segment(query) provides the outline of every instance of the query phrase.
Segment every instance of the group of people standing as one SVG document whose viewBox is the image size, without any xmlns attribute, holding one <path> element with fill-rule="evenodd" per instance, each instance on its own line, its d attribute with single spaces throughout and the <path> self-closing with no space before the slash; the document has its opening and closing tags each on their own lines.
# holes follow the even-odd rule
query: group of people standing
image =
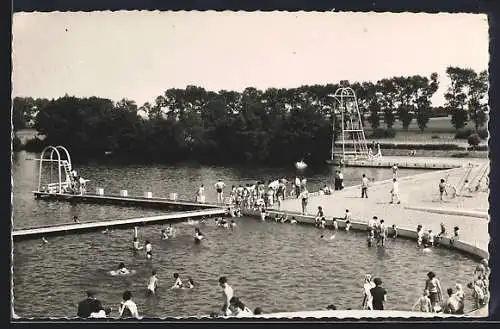
<svg viewBox="0 0 500 329">
<path fill-rule="evenodd" d="M 423 291 L 411 308 L 412 311 L 441 313 L 450 314 L 464 314 L 465 297 L 466 293 L 461 284 L 456 283 L 454 287 L 446 289 L 447 299 L 443 298 L 443 292 L 441 284 L 435 273 L 431 271 L 427 273 L 427 277 Z M 483 259 L 479 265 L 475 269 L 472 282 L 468 283 L 467 287 L 471 289 L 474 302 L 475 309 L 486 305 L 489 298 L 489 289 L 488 280 L 490 272 L 487 259 Z M 387 301 L 387 291 L 382 286 L 382 281 L 379 277 L 372 280 L 372 275 L 367 274 L 364 281 L 363 288 L 364 295 L 362 305 L 362 309 L 367 310 L 384 310 L 384 305 Z"/>
</svg>

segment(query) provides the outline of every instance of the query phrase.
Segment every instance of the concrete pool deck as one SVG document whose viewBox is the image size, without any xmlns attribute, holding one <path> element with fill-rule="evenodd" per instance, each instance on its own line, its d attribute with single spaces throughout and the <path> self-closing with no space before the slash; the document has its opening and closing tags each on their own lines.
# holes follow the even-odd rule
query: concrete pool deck
<svg viewBox="0 0 500 329">
<path fill-rule="evenodd" d="M 466 163 L 477 164 L 481 164 L 487 162 L 487 159 L 475 158 L 469 158 L 437 157 L 406 156 L 405 156 L 383 156 L 379 157 L 373 157 L 369 159 L 346 159 L 344 162 L 345 166 L 352 167 L 368 167 L 389 168 L 396 164 L 397 164 L 399 168 L 416 169 L 446 169 L 463 167 Z"/>
<path fill-rule="evenodd" d="M 372 183 L 368 190 L 368 198 L 362 199 L 360 187 L 356 186 L 345 188 L 340 191 L 333 191 L 332 195 L 320 195 L 316 193 L 311 193 L 307 210 L 307 215 L 315 216 L 318 206 L 322 206 L 326 217 L 344 217 L 345 210 L 349 209 L 353 221 L 366 222 L 374 216 L 384 220 L 388 226 L 395 224 L 399 229 L 416 230 L 417 225 L 422 225 L 426 230 L 431 229 L 437 234 L 440 230 L 440 222 L 445 224 L 448 234 L 452 234 L 455 226 L 460 227 L 460 236 L 459 241 L 480 249 L 487 253 L 490 240 L 488 226 L 489 192 L 480 190 L 476 192 L 462 192 L 462 196 L 447 198 L 443 201 L 439 201 L 438 183 L 441 178 L 446 178 L 448 183 L 456 186 L 468 172 L 468 163 L 472 164 L 470 179 L 477 177 L 488 162 L 488 159 L 466 159 L 464 167 L 446 170 L 441 170 L 400 178 L 399 185 L 401 204 L 389 204 L 391 196 L 392 180 L 381 181 Z M 301 202 L 297 199 L 288 199 L 283 201 L 279 210 L 284 212 L 301 213 Z M 431 161 L 441 161 L 438 157 Z"/>
</svg>

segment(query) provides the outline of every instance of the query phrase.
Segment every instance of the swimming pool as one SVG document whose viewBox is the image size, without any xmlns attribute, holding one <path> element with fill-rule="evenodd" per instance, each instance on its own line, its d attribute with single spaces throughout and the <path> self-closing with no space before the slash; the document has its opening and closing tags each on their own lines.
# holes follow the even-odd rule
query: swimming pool
<svg viewBox="0 0 500 329">
<path fill-rule="evenodd" d="M 116 311 L 124 290 L 131 290 L 141 315 L 150 317 L 185 316 L 201 316 L 220 309 L 222 296 L 217 280 L 222 275 L 226 275 L 235 293 L 252 309 L 259 306 L 267 313 L 324 309 L 328 304 L 335 304 L 338 309 L 361 308 L 363 276 L 368 273 L 381 278 L 388 293 L 387 309 L 409 310 L 423 289 L 427 271 L 433 270 L 440 280 L 444 291 L 458 282 L 464 285 L 470 281 L 476 262 L 467 256 L 447 249 L 436 249 L 429 255 L 416 248 L 415 242 L 401 239 L 389 242 L 385 248 L 367 248 L 364 232 L 338 232 L 332 241 L 320 240 L 320 234 L 331 235 L 330 231 L 323 232 L 310 226 L 273 223 L 244 217 L 237 220 L 238 226 L 234 231 L 217 228 L 212 221 L 200 227 L 206 238 L 200 246 L 193 243 L 194 226 L 183 223 L 175 224 L 179 231 L 175 239 L 164 241 L 160 240 L 160 226 L 140 227 L 139 238 L 152 240 L 154 256 L 152 261 L 147 261 L 142 253 L 135 255 L 130 249 L 133 230 L 115 230 L 108 234 L 96 233 L 80 234 L 76 240 L 73 236 L 52 237 L 49 244 L 44 245 L 38 240 L 18 242 L 14 246 L 14 304 L 17 315 L 24 317 L 71 317 L 76 315 L 76 304 L 85 297 L 85 290 L 91 287 L 99 291 L 98 298 Z M 170 291 L 175 271 L 183 278 L 192 277 L 197 284 L 193 290 Z M 160 287 L 156 296 L 146 297 L 147 282 L 152 269 L 157 269 Z M 115 268 L 122 261 L 137 272 L 133 277 L 111 277 L 107 272 Z M 465 288 L 467 293 L 465 310 L 472 310 L 470 292 Z"/>
</svg>

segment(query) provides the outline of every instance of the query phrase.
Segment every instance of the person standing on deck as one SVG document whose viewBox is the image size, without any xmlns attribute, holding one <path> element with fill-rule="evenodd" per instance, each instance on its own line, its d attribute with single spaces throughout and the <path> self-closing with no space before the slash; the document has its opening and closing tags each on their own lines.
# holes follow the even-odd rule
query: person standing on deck
<svg viewBox="0 0 500 329">
<path fill-rule="evenodd" d="M 362 175 L 361 190 L 361 198 L 368 198 L 367 194 L 368 184 L 369 186 L 369 181 L 365 174 Z"/>
<path fill-rule="evenodd" d="M 219 203 L 223 203 L 223 191 L 225 184 L 219 179 L 217 183 L 215 185 L 216 190 L 217 194 L 217 202 Z"/>
<path fill-rule="evenodd" d="M 443 195 L 444 193 L 447 197 L 448 195 L 448 194 L 446 190 L 446 184 L 444 179 L 441 179 L 439 185 L 440 201 L 443 201 Z"/>
<path fill-rule="evenodd" d="M 399 169 L 396 163 L 392 166 L 392 169 L 393 179 L 397 179 L 398 177 L 398 173 Z"/>
<path fill-rule="evenodd" d="M 205 189 L 203 184 L 201 184 L 197 191 L 196 196 L 196 202 L 200 203 L 204 203 L 205 202 L 205 198 L 204 191 Z"/>
<path fill-rule="evenodd" d="M 231 286 L 227 283 L 227 277 L 223 276 L 219 278 L 219 284 L 223 290 L 223 303 L 222 309 L 223 315 L 227 315 L 226 316 L 231 314 L 231 312 L 229 308 L 231 299 L 233 298 L 233 290 Z"/>
<path fill-rule="evenodd" d="M 300 194 L 301 190 L 300 192 L 301 181 L 299 177 L 297 176 L 295 179 L 294 186 L 295 184 L 295 194 L 296 198 L 299 198 Z"/>
<path fill-rule="evenodd" d="M 299 197 L 301 200 L 302 210 L 302 214 L 305 215 L 307 211 L 307 209 L 309 193 L 305 187 L 302 192 L 301 192 Z"/>
<path fill-rule="evenodd" d="M 399 204 L 401 203 L 399 193 L 399 185 L 396 178 L 393 178 L 393 185 L 391 191 L 390 190 L 391 196 L 391 200 L 390 204 L 393 204 L 396 198 L 397 200 L 397 204 Z"/>
<path fill-rule="evenodd" d="M 376 158 L 377 157 L 382 157 L 382 155 L 380 145 L 379 143 L 376 144 L 377 150 Z"/>
</svg>

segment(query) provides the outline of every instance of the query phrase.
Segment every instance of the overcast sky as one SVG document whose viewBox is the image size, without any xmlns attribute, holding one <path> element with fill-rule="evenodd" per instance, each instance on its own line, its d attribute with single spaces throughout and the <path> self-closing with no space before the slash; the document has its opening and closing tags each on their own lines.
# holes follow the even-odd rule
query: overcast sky
<svg viewBox="0 0 500 329">
<path fill-rule="evenodd" d="M 428 75 L 434 71 L 440 75 L 441 87 L 433 100 L 436 105 L 442 104 L 444 91 L 449 83 L 444 73 L 447 65 L 469 67 L 477 71 L 488 68 L 488 24 L 486 15 L 461 14 L 315 13 L 171 12 L 137 12 L 51 13 L 15 13 L 13 20 L 13 96 L 25 96 L 55 98 L 68 94 L 78 96 L 98 96 L 119 100 L 123 98 L 133 99 L 140 105 L 147 101 L 151 102 L 168 88 L 182 88 L 190 84 L 216 91 L 223 89 L 240 91 L 249 86 L 264 89 L 270 87 L 295 87 L 305 84 L 335 83 L 341 80 L 360 81 L 374 81 L 386 77 L 417 74 Z"/>
</svg>

